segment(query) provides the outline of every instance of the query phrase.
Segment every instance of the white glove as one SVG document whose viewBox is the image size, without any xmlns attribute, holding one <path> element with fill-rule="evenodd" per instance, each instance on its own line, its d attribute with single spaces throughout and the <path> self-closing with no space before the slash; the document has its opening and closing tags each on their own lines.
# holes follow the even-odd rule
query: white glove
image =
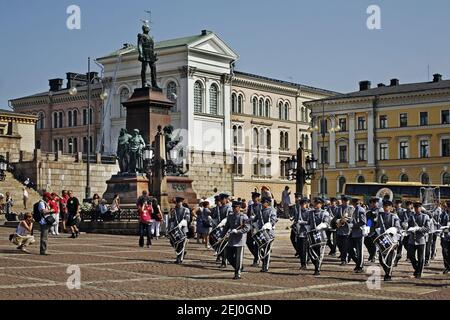
<svg viewBox="0 0 450 320">
<path fill-rule="evenodd" d="M 238 232 L 238 230 L 236 229 L 234 229 L 230 232 L 233 234 L 237 234 Z"/>
<path fill-rule="evenodd" d="M 393 227 L 392 227 L 388 229 L 387 228 L 386 232 L 392 234 L 392 235 L 396 235 L 398 232 L 397 228 Z"/>
<path fill-rule="evenodd" d="M 316 230 L 320 230 L 325 229 L 327 228 L 327 224 L 326 223 L 322 223 L 318 225 L 316 229 Z"/>
<path fill-rule="evenodd" d="M 450 226 L 443 226 L 439 229 L 443 231 L 447 229 L 448 231 L 449 227 Z"/>
<path fill-rule="evenodd" d="M 420 227 L 412 227 L 408 229 L 408 233 L 409 232 L 415 233 L 418 229 L 419 231 Z"/>
<path fill-rule="evenodd" d="M 186 220 L 182 220 L 178 225 L 179 228 L 187 227 L 187 221 Z"/>
<path fill-rule="evenodd" d="M 263 229 L 268 230 L 272 230 L 272 224 L 269 222 L 265 224 L 262 228 Z"/>
<path fill-rule="evenodd" d="M 224 227 L 227 221 L 227 219 L 224 219 L 219 223 L 218 228 L 220 228 Z"/>
</svg>

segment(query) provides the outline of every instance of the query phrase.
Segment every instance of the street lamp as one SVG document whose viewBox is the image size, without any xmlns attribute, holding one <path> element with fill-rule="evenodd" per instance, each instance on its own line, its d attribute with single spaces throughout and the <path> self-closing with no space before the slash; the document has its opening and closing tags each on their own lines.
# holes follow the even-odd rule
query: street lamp
<svg viewBox="0 0 450 320">
<path fill-rule="evenodd" d="M 108 98 L 108 93 L 104 89 L 102 79 L 98 77 L 91 77 L 91 69 L 90 65 L 91 59 L 89 56 L 88 60 L 88 64 L 87 87 L 88 94 L 87 123 L 88 127 L 87 148 L 87 160 L 86 179 L 85 200 L 90 199 L 91 190 L 90 185 L 90 161 L 91 139 L 91 120 L 92 122 L 91 113 L 91 86 L 94 80 L 98 80 L 102 85 L 102 92 L 100 95 L 102 102 Z M 74 96 L 78 94 L 78 89 L 74 86 L 69 89 L 69 95 Z M 71 80 L 76 80 L 80 75 L 78 74 Z"/>
<path fill-rule="evenodd" d="M 296 180 L 296 193 L 303 195 L 304 186 L 307 180 L 311 180 L 317 169 L 317 160 L 312 155 L 312 159 L 310 156 L 306 157 L 305 164 L 306 169 L 303 166 L 303 157 L 304 151 L 303 144 L 304 143 L 300 142 L 299 147 L 297 151 L 297 155 L 288 160 L 286 164 L 289 172 L 289 180 Z"/>
</svg>

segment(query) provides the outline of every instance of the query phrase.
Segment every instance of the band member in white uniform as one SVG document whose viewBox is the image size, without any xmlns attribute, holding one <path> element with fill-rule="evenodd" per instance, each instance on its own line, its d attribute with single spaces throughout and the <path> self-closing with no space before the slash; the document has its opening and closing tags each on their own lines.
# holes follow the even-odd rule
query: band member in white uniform
<svg viewBox="0 0 450 320">
<path fill-rule="evenodd" d="M 427 236 L 429 232 L 430 228 L 430 219 L 428 215 L 422 213 L 422 203 L 416 202 L 414 205 L 414 215 L 410 216 L 408 223 L 409 242 L 408 253 L 409 260 L 410 260 L 414 269 L 414 278 L 421 278 L 425 262 L 425 251 Z"/>
<path fill-rule="evenodd" d="M 315 268 L 314 276 L 320 275 L 320 271 L 323 259 L 325 249 L 326 245 L 326 235 L 325 231 L 330 227 L 330 217 L 328 212 L 322 209 L 322 206 L 324 202 L 322 198 L 315 198 L 314 201 L 314 209 L 309 212 L 308 222 L 310 230 L 314 230 L 323 231 L 324 235 L 325 241 L 319 245 L 310 246 L 309 251 L 312 263 L 314 264 Z"/>
<path fill-rule="evenodd" d="M 183 206 L 183 203 L 185 199 L 181 197 L 176 197 L 176 204 L 175 208 L 171 212 L 171 218 L 169 222 L 170 230 L 171 230 L 177 226 L 181 228 L 185 235 L 187 235 L 188 231 L 188 227 L 190 220 L 190 213 L 189 209 Z M 183 261 L 186 254 L 186 247 L 188 240 L 186 236 L 185 240 L 178 244 L 179 245 L 174 246 L 177 256 L 175 263 L 178 264 L 182 264 Z"/>
<path fill-rule="evenodd" d="M 230 202 L 229 199 L 230 195 L 224 193 L 219 195 L 220 206 L 219 209 L 219 215 L 218 219 L 220 222 L 227 218 L 228 216 L 229 215 L 233 213 L 232 207 Z M 226 251 L 228 249 L 224 248 L 226 249 L 220 254 L 221 264 L 221 268 L 226 268 L 227 266 Z"/>
<path fill-rule="evenodd" d="M 400 241 L 401 229 L 400 220 L 397 214 L 395 214 L 392 210 L 393 205 L 391 201 L 385 200 L 383 203 L 383 211 L 379 213 L 376 226 L 378 235 L 381 235 L 385 233 L 389 233 L 392 237 L 394 243 L 398 246 Z M 397 247 L 393 247 L 393 249 L 385 254 L 379 253 L 379 261 L 385 273 L 384 281 L 390 281 L 392 278 L 392 273 L 393 269 L 396 259 L 397 251 Z"/>
<path fill-rule="evenodd" d="M 252 267 L 258 267 L 259 261 L 259 252 L 258 247 L 253 238 L 254 233 L 256 232 L 256 217 L 258 213 L 262 210 L 262 206 L 260 200 L 261 195 L 257 192 L 252 192 L 252 203 L 248 206 L 247 215 L 249 219 L 250 225 L 250 232 L 246 240 L 246 244 L 253 256 L 253 262 Z"/>
<path fill-rule="evenodd" d="M 363 249 L 364 237 L 364 232 L 367 222 L 365 211 L 360 204 L 360 201 L 357 199 L 353 199 L 352 204 L 355 209 L 352 219 L 350 219 L 349 225 L 351 225 L 351 232 L 349 241 L 350 243 L 350 248 L 349 252 L 350 258 L 354 261 L 356 265 L 354 269 L 355 273 L 363 273 L 364 261 Z"/>
<path fill-rule="evenodd" d="M 376 244 L 375 246 L 374 241 L 377 236 L 376 231 L 375 232 L 379 211 L 380 213 L 380 208 L 378 208 L 378 204 L 379 200 L 378 198 L 373 198 L 369 200 L 369 209 L 366 213 L 367 224 L 370 228 L 369 233 L 364 239 L 364 243 L 368 252 L 369 256 L 368 261 L 375 264 L 375 258 L 377 251 Z"/>
<path fill-rule="evenodd" d="M 307 263 L 309 246 L 308 244 L 307 233 L 310 231 L 309 216 L 308 200 L 306 199 L 300 199 L 297 203 L 294 208 L 295 212 L 294 215 L 294 223 L 293 228 L 295 228 L 296 244 L 296 249 L 299 254 L 300 263 L 301 265 L 300 270 L 307 270 Z"/>
<path fill-rule="evenodd" d="M 232 265 L 235 270 L 234 280 L 241 279 L 241 274 L 243 267 L 244 250 L 246 243 L 247 234 L 250 230 L 249 220 L 247 215 L 241 212 L 241 202 L 234 201 L 232 204 L 233 212 L 232 214 L 227 216 L 225 225 L 223 230 L 222 237 L 223 237 L 229 234 L 228 244 L 226 249 L 228 262 Z"/>
<path fill-rule="evenodd" d="M 262 197 L 262 209 L 256 216 L 256 222 L 258 230 L 266 229 L 273 239 L 275 235 L 274 230 L 276 224 L 278 220 L 275 209 L 271 206 L 272 198 L 268 197 Z M 262 248 L 259 248 L 260 259 L 261 259 L 263 264 L 261 272 L 268 272 L 270 263 L 271 250 L 273 242 L 270 242 L 268 245 Z"/>
<path fill-rule="evenodd" d="M 327 243 L 327 247 L 328 245 L 330 249 L 329 255 L 334 257 L 336 254 L 337 243 L 336 242 L 336 226 L 335 224 L 330 222 L 330 227 L 331 228 L 326 231 L 328 239 Z M 337 203 L 337 199 L 335 198 L 330 198 L 330 206 L 326 209 L 329 213 L 331 221 L 335 221 L 334 218 L 337 212 L 338 208 Z"/>
<path fill-rule="evenodd" d="M 350 247 L 349 240 L 350 235 L 351 231 L 351 227 L 348 223 L 349 218 L 353 213 L 355 209 L 349 205 L 350 198 L 342 194 L 341 199 L 342 204 L 338 208 L 335 216 L 333 220 L 337 221 L 336 222 L 337 232 L 337 246 L 340 252 L 341 266 L 346 265 L 349 261 L 349 254 L 348 252 Z"/>
</svg>

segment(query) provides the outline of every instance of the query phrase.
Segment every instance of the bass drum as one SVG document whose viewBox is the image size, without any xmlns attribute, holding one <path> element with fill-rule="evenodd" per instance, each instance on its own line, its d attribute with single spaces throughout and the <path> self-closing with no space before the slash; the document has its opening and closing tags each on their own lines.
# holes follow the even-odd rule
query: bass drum
<svg viewBox="0 0 450 320">
<path fill-rule="evenodd" d="M 377 192 L 376 197 L 381 199 L 383 200 L 385 196 L 389 196 L 389 201 L 393 201 L 394 197 L 394 194 L 392 190 L 388 188 L 384 187 L 386 188 L 382 188 Z"/>
<path fill-rule="evenodd" d="M 220 228 L 214 228 L 209 235 L 209 241 L 210 245 L 214 248 L 218 243 L 219 245 L 220 240 L 223 240 L 221 239 L 222 229 Z"/>
</svg>

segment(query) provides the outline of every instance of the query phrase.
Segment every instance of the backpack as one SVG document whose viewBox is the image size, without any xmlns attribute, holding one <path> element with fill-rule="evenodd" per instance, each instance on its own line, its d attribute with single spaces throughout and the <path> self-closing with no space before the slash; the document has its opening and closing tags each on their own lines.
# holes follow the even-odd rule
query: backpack
<svg viewBox="0 0 450 320">
<path fill-rule="evenodd" d="M 42 216 L 39 210 L 39 205 L 41 201 L 39 201 L 33 205 L 33 218 L 35 222 L 39 222 L 41 220 Z"/>
</svg>

